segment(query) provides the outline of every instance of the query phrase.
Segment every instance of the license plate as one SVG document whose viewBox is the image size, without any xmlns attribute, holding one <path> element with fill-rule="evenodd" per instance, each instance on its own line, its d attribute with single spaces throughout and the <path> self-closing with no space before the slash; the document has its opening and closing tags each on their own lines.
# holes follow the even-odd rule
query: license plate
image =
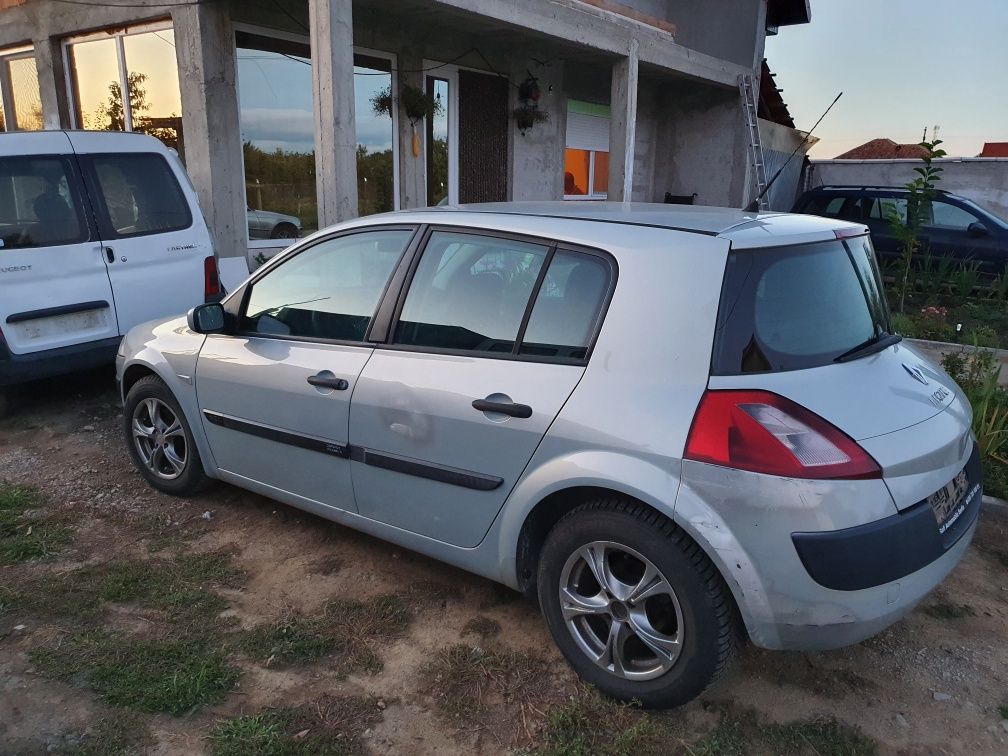
<svg viewBox="0 0 1008 756">
<path fill-rule="evenodd" d="M 958 517 L 965 508 L 966 504 L 965 500 L 970 486 L 965 467 L 955 478 L 928 498 L 928 502 L 931 507 L 940 531 L 943 533 Z"/>
<path fill-rule="evenodd" d="M 108 325 L 109 308 L 105 308 L 75 313 L 39 318 L 17 323 L 13 328 L 18 338 L 15 340 L 19 343 L 27 343 L 35 341 L 42 341 L 74 334 L 88 334 L 89 332 L 105 330 Z"/>
</svg>

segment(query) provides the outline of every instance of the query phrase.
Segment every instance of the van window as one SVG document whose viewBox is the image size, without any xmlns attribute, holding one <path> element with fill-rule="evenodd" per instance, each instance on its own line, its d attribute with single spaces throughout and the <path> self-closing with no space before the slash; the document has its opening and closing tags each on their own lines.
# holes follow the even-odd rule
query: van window
<svg viewBox="0 0 1008 756">
<path fill-rule="evenodd" d="M 880 278 L 869 237 L 865 236 L 843 241 L 831 241 L 805 245 L 731 252 L 728 260 L 719 311 L 712 367 L 714 375 L 727 375 L 794 370 L 829 364 L 842 354 L 891 331 L 888 306 L 881 292 Z"/>
<path fill-rule="evenodd" d="M 597 256 L 559 250 L 553 257 L 537 297 L 518 354 L 583 360 L 586 356 L 609 287 L 610 267 Z"/>
<path fill-rule="evenodd" d="M 413 232 L 408 229 L 385 229 L 352 234 L 325 240 L 308 248 L 269 271 L 253 284 L 246 307 L 242 330 L 254 334 L 346 341 L 363 341 L 368 325 L 388 280 Z"/>
<path fill-rule="evenodd" d="M 90 157 L 95 179 L 104 204 L 103 220 L 108 227 L 104 232 L 116 238 L 139 236 L 182 230 L 192 225 L 192 218 L 188 204 L 174 175 L 162 155 L 143 153 L 95 155 Z"/>
<path fill-rule="evenodd" d="M 549 249 L 543 245 L 503 238 L 435 230 L 431 235 L 410 287 L 394 338 L 396 344 L 477 352 L 512 353 L 525 311 Z"/>
<path fill-rule="evenodd" d="M 88 240 L 89 234 L 75 180 L 67 158 L 55 156 L 39 157 L 0 157 L 0 255 L 5 250 L 69 244 Z"/>
</svg>

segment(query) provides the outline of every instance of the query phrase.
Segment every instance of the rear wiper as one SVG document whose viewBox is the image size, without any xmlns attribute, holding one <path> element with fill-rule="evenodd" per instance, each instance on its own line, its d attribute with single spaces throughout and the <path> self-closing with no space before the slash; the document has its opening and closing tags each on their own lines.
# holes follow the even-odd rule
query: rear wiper
<svg viewBox="0 0 1008 756">
<path fill-rule="evenodd" d="M 858 358 L 879 352 L 894 344 L 898 343 L 902 340 L 902 336 L 896 334 L 884 332 L 879 333 L 835 358 L 833 361 L 837 363 L 851 361 Z"/>
</svg>

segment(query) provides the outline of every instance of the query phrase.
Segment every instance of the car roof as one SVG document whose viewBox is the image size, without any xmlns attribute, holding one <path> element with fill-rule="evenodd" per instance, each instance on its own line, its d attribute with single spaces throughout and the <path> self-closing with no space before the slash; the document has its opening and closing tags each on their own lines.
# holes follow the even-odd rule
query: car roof
<svg viewBox="0 0 1008 756">
<path fill-rule="evenodd" d="M 834 239 L 837 229 L 849 232 L 868 231 L 863 225 L 817 216 L 775 212 L 749 212 L 736 208 L 630 202 L 584 201 L 544 201 L 540 202 L 516 202 L 451 205 L 405 212 L 425 216 L 422 221 L 436 223 L 438 215 L 455 217 L 462 214 L 551 218 L 573 222 L 584 221 L 668 229 L 672 231 L 711 236 L 726 239 L 736 248 L 776 246 Z"/>
<path fill-rule="evenodd" d="M 82 130 L 43 130 L 41 131 L 17 131 L 0 133 L 0 155 L 11 156 L 33 154 L 68 154 L 74 151 L 79 153 L 98 152 L 154 152 L 165 154 L 172 151 L 157 138 L 137 132 L 102 131 Z"/>
</svg>

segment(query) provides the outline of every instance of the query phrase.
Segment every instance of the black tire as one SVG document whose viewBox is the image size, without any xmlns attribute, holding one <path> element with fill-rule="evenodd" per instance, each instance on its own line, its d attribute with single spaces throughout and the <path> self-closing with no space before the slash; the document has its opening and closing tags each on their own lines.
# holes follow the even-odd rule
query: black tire
<svg viewBox="0 0 1008 756">
<path fill-rule="evenodd" d="M 668 519 L 640 503 L 612 499 L 588 502 L 562 517 L 548 535 L 540 555 L 537 580 L 539 600 L 553 638 L 567 660 L 580 677 L 606 695 L 625 701 L 636 700 L 646 708 L 671 708 L 690 702 L 731 667 L 740 642 L 741 625 L 733 597 L 717 569 L 691 538 Z M 560 596 L 561 578 L 566 564 L 578 550 L 594 542 L 614 542 L 616 558 L 622 557 L 617 546 L 628 547 L 653 564 L 671 587 L 681 610 L 681 649 L 668 670 L 650 679 L 629 680 L 599 665 L 576 640 L 563 615 Z M 643 657 L 652 652 L 637 638 L 622 647 L 636 641 Z M 624 604 L 639 611 L 642 604 Z"/>
<path fill-rule="evenodd" d="M 271 233 L 271 238 L 276 239 L 296 239 L 298 235 L 297 229 L 293 224 L 287 223 L 281 223 L 274 227 Z"/>
<path fill-rule="evenodd" d="M 208 487 L 213 482 L 205 473 L 189 424 L 176 399 L 164 382 L 156 376 L 148 375 L 137 381 L 128 392 L 124 405 L 123 420 L 124 441 L 131 460 L 140 473 L 155 489 L 168 494 L 186 497 L 195 495 Z M 180 473 L 170 472 L 176 476 L 170 479 L 158 475 L 143 458 L 134 435 L 133 422 L 138 409 L 146 400 L 155 400 L 165 406 L 173 413 L 181 428 L 172 442 L 175 448 L 183 448 L 185 453 L 174 458 L 184 458 Z M 170 464 L 166 462 L 162 466 L 170 468 Z M 144 416 L 146 408 L 139 411 Z"/>
</svg>

